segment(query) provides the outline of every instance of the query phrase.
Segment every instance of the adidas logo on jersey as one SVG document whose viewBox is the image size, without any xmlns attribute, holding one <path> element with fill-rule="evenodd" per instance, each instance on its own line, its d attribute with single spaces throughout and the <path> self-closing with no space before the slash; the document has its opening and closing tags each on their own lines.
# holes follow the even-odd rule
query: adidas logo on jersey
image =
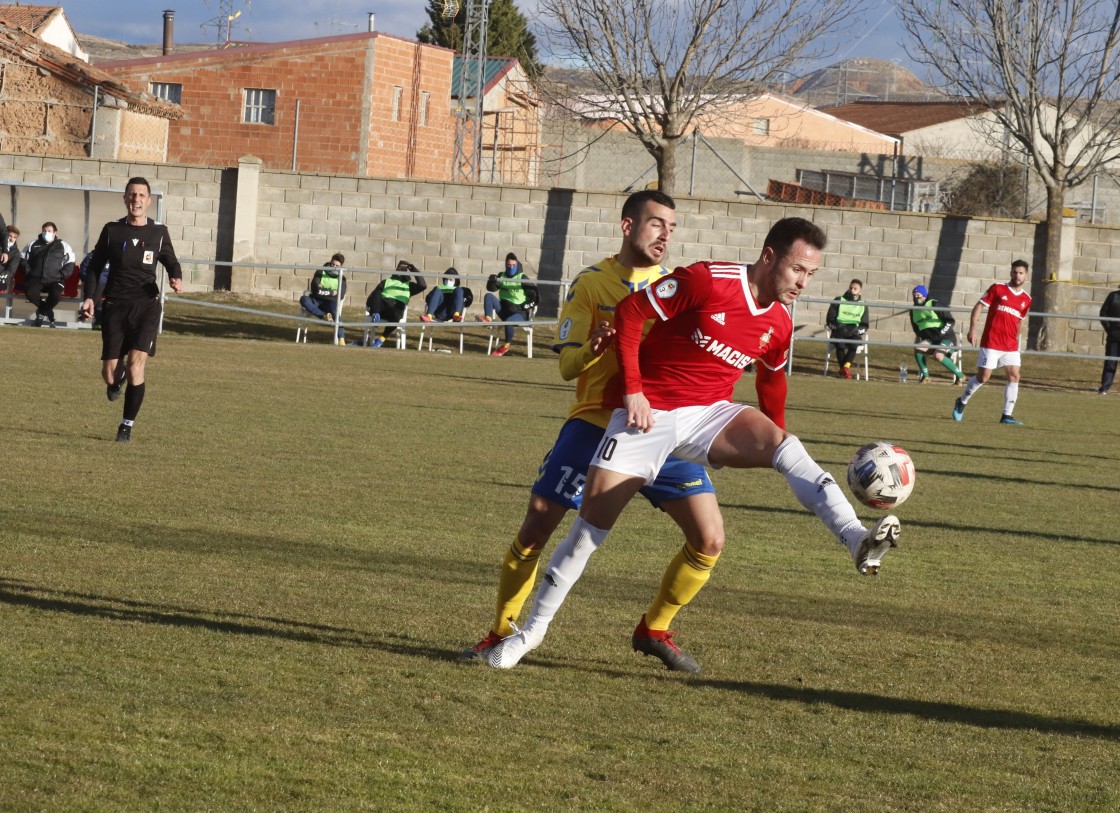
<svg viewBox="0 0 1120 813">
<path fill-rule="evenodd" d="M 714 321 L 721 325 L 726 325 L 726 318 L 725 313 L 721 313 L 713 314 L 711 317 Z"/>
<path fill-rule="evenodd" d="M 699 328 L 693 331 L 691 338 L 696 345 L 737 369 L 743 369 L 753 361 L 751 357 L 703 333 Z"/>
</svg>

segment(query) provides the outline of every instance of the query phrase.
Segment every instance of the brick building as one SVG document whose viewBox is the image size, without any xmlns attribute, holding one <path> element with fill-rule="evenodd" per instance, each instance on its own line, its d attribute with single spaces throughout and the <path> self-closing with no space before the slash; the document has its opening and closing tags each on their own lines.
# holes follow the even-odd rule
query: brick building
<svg viewBox="0 0 1120 813">
<path fill-rule="evenodd" d="M 248 153 L 260 158 L 266 168 L 396 178 L 447 179 L 454 149 L 450 99 L 453 52 L 378 32 L 361 33 L 267 44 L 247 44 L 223 49 L 100 63 L 99 67 L 135 87 L 180 104 L 185 116 L 170 127 L 168 161 L 213 166 L 235 166 L 239 157 Z"/>
</svg>

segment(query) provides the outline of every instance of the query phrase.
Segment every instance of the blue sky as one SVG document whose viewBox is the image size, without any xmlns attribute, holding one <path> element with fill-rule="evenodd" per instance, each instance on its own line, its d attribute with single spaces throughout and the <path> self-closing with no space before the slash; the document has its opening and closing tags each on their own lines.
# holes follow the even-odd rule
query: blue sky
<svg viewBox="0 0 1120 813">
<path fill-rule="evenodd" d="M 243 13 L 232 29 L 232 38 L 265 42 L 349 33 L 366 30 L 369 12 L 375 12 L 376 30 L 411 38 L 427 20 L 425 0 L 248 0 L 164 0 L 160 3 L 141 0 L 61 0 L 68 18 L 78 32 L 134 43 L 157 43 L 162 41 L 162 10 L 168 8 L 175 10 L 175 38 L 177 42 L 216 42 L 218 34 L 215 26 L 201 27 L 208 21 L 217 19 L 222 8 L 229 7 Z M 902 38 L 893 0 L 868 0 L 868 12 L 863 35 L 841 46 L 830 63 L 847 57 L 866 56 L 896 61 L 905 66 L 910 65 L 904 49 L 897 41 Z M 532 0 L 518 0 L 519 7 L 526 11 L 533 6 Z"/>
</svg>

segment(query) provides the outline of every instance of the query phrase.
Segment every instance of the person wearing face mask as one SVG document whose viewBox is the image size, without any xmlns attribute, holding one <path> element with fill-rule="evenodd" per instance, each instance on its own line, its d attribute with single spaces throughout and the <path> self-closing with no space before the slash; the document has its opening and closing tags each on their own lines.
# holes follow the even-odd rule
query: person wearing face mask
<svg viewBox="0 0 1120 813">
<path fill-rule="evenodd" d="M 518 257 L 513 252 L 506 254 L 505 269 L 501 274 L 489 276 L 486 286 L 487 293 L 484 298 L 484 316 L 480 318 L 482 322 L 502 321 L 507 322 L 526 321 L 530 308 L 537 304 L 539 299 L 537 286 L 529 282 Z M 504 356 L 509 353 L 514 335 L 514 325 L 508 323 L 504 328 L 504 342 L 490 354 L 494 356 Z"/>
<path fill-rule="evenodd" d="M 5 228 L 6 236 L 5 248 L 0 254 L 0 292 L 6 292 L 13 282 L 21 260 L 20 250 L 17 243 L 20 231 L 14 224 Z M 2 216 L 0 216 L 0 223 L 4 222 Z"/>
<path fill-rule="evenodd" d="M 445 322 L 462 322 L 464 310 L 473 302 L 473 294 L 469 288 L 462 287 L 457 268 L 449 267 L 445 272 L 439 283 L 427 296 L 425 311 L 421 318 L 423 322 L 429 323 L 434 321 Z"/>
<path fill-rule="evenodd" d="M 42 230 L 37 239 L 26 247 L 23 254 L 26 295 L 27 300 L 36 306 L 35 327 L 42 326 L 46 321 L 52 328 L 56 325 L 54 308 L 61 299 L 65 282 L 74 270 L 77 258 L 70 246 L 57 236 L 57 226 L 48 220 L 42 226 Z"/>
</svg>

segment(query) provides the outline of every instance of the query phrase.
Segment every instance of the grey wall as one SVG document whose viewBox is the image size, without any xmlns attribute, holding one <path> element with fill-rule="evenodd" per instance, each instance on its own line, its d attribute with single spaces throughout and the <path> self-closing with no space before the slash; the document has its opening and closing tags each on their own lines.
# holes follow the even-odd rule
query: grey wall
<svg viewBox="0 0 1120 813">
<path fill-rule="evenodd" d="M 311 272 L 284 266 L 323 264 L 334 251 L 343 251 L 350 267 L 387 271 L 401 258 L 410 259 L 434 279 L 448 264 L 477 279 L 500 268 L 507 251 L 518 253 L 533 277 L 561 281 L 617 250 L 619 213 L 625 194 L 376 179 L 261 171 L 251 256 L 237 258 L 270 265 L 264 268 L 245 266 L 234 276 L 235 290 L 296 301 Z M 1022 256 L 1037 268 L 1042 256 L 1044 235 L 1037 224 L 1016 220 L 986 220 L 678 196 L 678 225 L 667 263 L 673 265 L 708 259 L 749 262 L 757 258 L 766 231 L 774 220 L 793 214 L 813 219 L 827 230 L 831 243 L 808 296 L 831 298 L 845 290 L 850 277 L 862 278 L 868 300 L 908 305 L 910 288 L 924 282 L 943 303 L 969 309 L 990 282 L 1005 280 L 1011 261 Z M 165 219 L 180 256 L 205 261 L 189 267 L 188 285 L 203 291 L 229 278 L 206 262 L 231 258 L 234 223 L 252 220 L 235 212 L 237 170 L 0 155 L 0 184 L 58 183 L 120 192 L 129 176 L 143 173 L 165 197 Z M 1070 350 L 1101 353 L 1103 341 L 1095 317 L 1106 294 L 1120 282 L 1120 228 L 1078 226 L 1073 289 L 1076 314 Z M 908 342 L 912 338 L 905 313 L 885 305 L 872 311 L 876 340 Z M 819 335 L 826 305 L 806 303 L 799 309 L 800 335 Z M 352 288 L 352 303 L 377 281 L 368 276 L 369 284 Z M 1044 282 L 1036 275 L 1030 288 L 1038 303 Z"/>
</svg>

